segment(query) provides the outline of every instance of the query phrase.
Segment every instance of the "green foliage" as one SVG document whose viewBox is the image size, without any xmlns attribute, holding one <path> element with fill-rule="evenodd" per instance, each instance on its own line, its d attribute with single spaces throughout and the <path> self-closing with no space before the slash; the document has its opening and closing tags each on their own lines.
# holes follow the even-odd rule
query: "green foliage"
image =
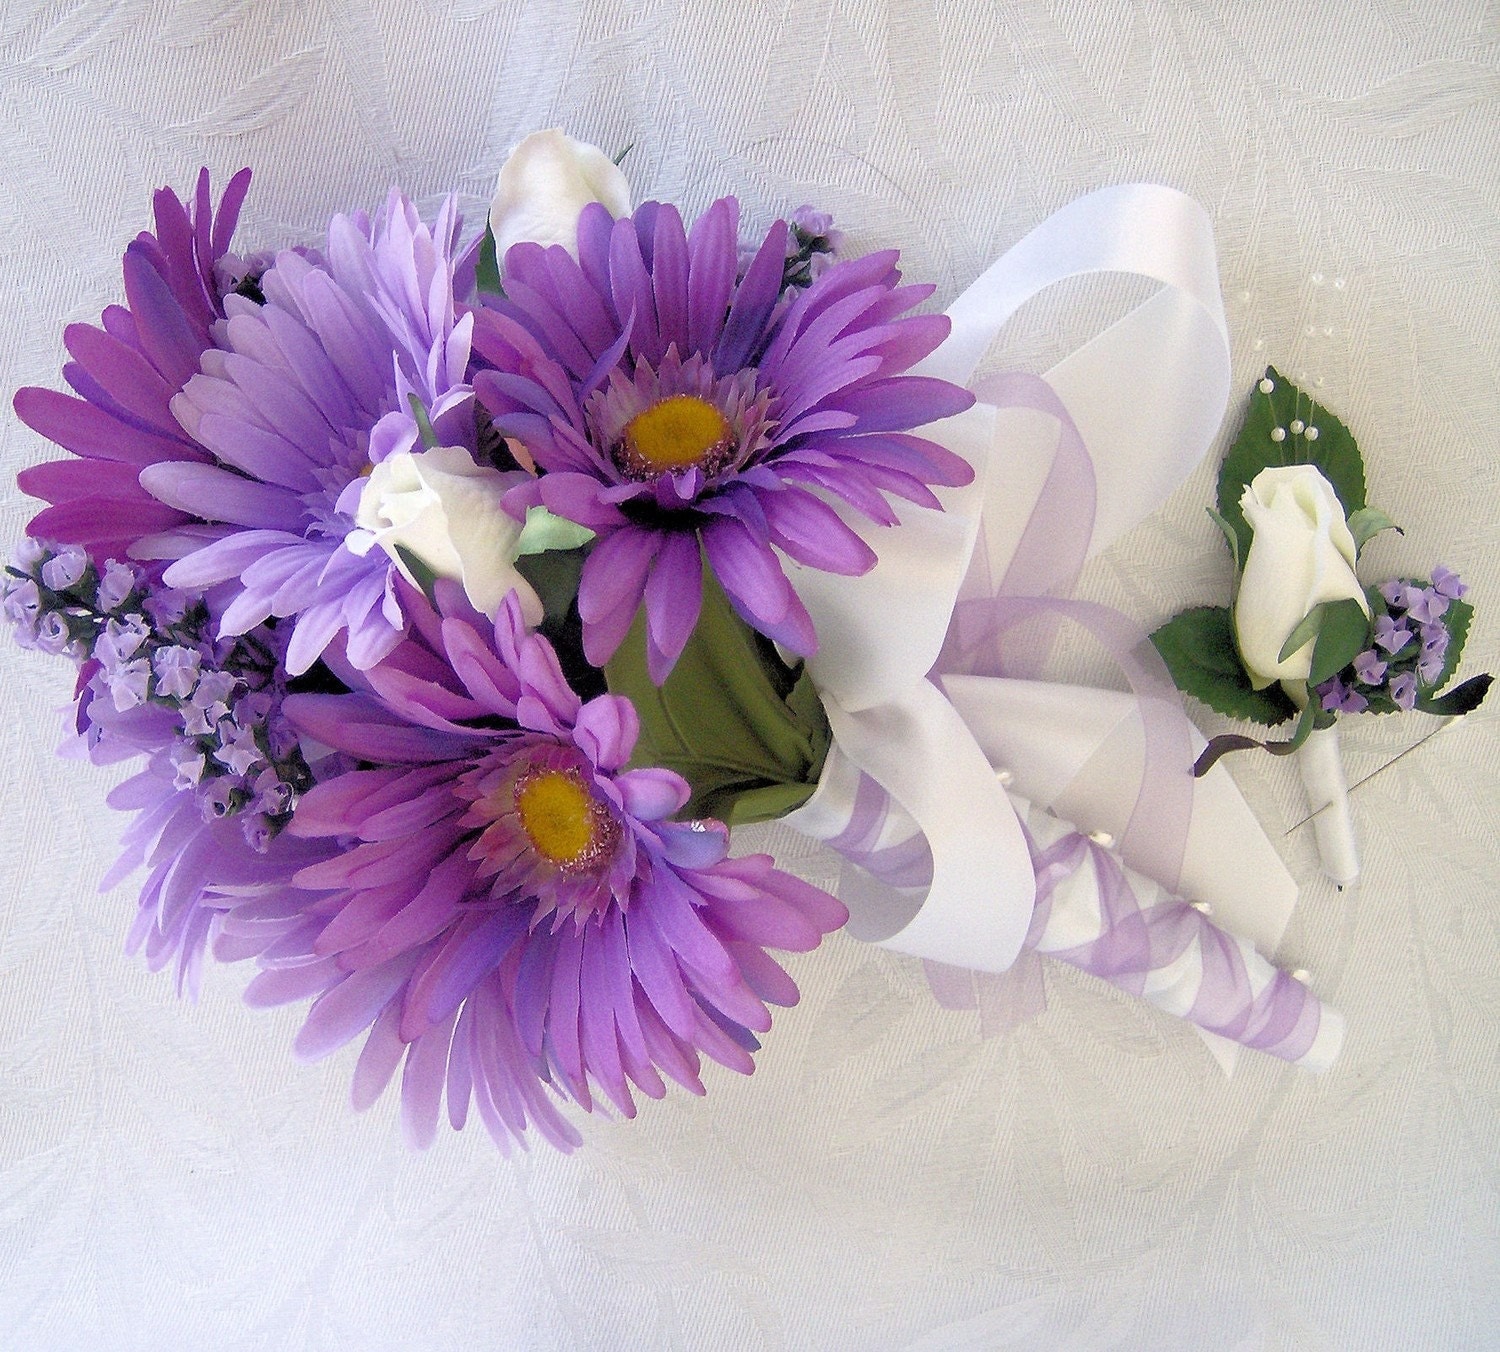
<svg viewBox="0 0 1500 1352">
<path fill-rule="evenodd" d="M 1156 630 L 1151 638 L 1178 687 L 1224 715 L 1272 726 L 1296 715 L 1296 706 L 1277 684 L 1254 690 L 1235 645 L 1231 611 L 1226 607 L 1198 607 L 1184 611 Z"/>
<path fill-rule="evenodd" d="M 1441 619 L 1449 634 L 1449 643 L 1444 655 L 1444 663 L 1441 671 L 1431 685 L 1432 690 L 1441 690 L 1456 672 L 1464 648 L 1474 612 L 1472 605 L 1462 600 L 1452 600 Z"/>
<path fill-rule="evenodd" d="M 503 296 L 501 272 L 494 235 L 487 224 L 481 241 L 476 266 L 476 286 L 481 295 Z"/>
<path fill-rule="evenodd" d="M 1347 523 L 1355 542 L 1357 552 L 1366 543 L 1378 533 L 1388 529 L 1396 530 L 1398 534 L 1405 534 L 1380 508 L 1366 507 L 1349 514 Z"/>
<path fill-rule="evenodd" d="M 433 598 L 437 576 L 431 567 L 406 546 L 398 543 L 395 547 L 396 552 L 411 577 L 430 602 Z"/>
<path fill-rule="evenodd" d="M 418 429 L 419 436 L 424 450 L 429 450 L 438 446 L 438 439 L 433 427 L 427 410 L 418 396 L 414 393 L 408 396 L 409 404 Z"/>
<path fill-rule="evenodd" d="M 638 613 L 626 640 L 604 669 L 609 690 L 633 700 L 642 726 L 632 765 L 666 767 L 682 775 L 694 789 L 683 816 L 714 817 L 734 825 L 780 817 L 806 801 L 816 785 L 831 741 L 826 715 L 803 667 L 787 668 L 771 644 L 739 618 L 710 572 L 705 576 L 702 612 L 691 639 L 663 686 L 654 686 L 647 670 L 644 613 Z"/>
<path fill-rule="evenodd" d="M 1317 606 L 1323 617 L 1314 647 L 1307 683 L 1314 687 L 1341 671 L 1353 661 L 1356 655 L 1367 647 L 1370 634 L 1370 622 L 1356 599 L 1346 599 Z"/>
<path fill-rule="evenodd" d="M 553 513 L 544 506 L 537 505 L 529 508 L 516 548 L 518 556 L 534 555 L 552 551 L 575 550 L 591 541 L 595 533 L 590 529 Z"/>
<path fill-rule="evenodd" d="M 1232 529 L 1239 544 L 1237 556 L 1241 561 L 1248 556 L 1252 533 L 1239 504 L 1245 488 L 1264 467 L 1309 464 L 1316 466 L 1333 486 L 1347 517 L 1365 508 L 1365 480 L 1362 458 L 1352 435 L 1338 418 L 1305 394 L 1272 367 L 1268 367 L 1264 378 L 1274 385 L 1270 393 L 1260 391 L 1259 382 L 1253 391 L 1242 428 L 1220 471 L 1217 500 L 1218 512 Z M 1289 431 L 1293 421 L 1318 429 L 1316 440 Z M 1284 440 L 1274 440 L 1271 433 L 1278 428 L 1285 430 Z"/>
</svg>

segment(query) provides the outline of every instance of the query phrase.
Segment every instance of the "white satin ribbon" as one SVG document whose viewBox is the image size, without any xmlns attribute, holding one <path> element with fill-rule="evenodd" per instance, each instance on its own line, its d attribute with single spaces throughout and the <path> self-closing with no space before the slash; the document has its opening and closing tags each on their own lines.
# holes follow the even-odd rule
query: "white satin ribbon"
<svg viewBox="0 0 1500 1352">
<path fill-rule="evenodd" d="M 1009 428 L 1020 436 L 1037 414 L 981 407 L 923 430 L 975 466 L 973 485 L 941 493 L 943 513 L 904 507 L 899 528 L 888 531 L 850 519 L 880 557 L 873 571 L 855 580 L 795 566 L 788 572 L 819 633 L 820 652 L 808 662 L 843 757 L 877 781 L 926 833 L 933 856 L 933 884 L 919 909 L 898 897 L 877 920 L 856 916 L 855 925 L 891 949 L 969 968 L 999 972 L 1012 965 L 1026 936 L 1035 900 L 1035 879 L 1016 815 L 964 717 L 926 677 L 938 655 L 981 531 L 993 576 L 1003 576 L 1046 471 L 1038 450 L 1020 477 L 1009 474 L 1002 439 Z M 1072 203 L 1041 224 L 981 276 L 950 308 L 951 335 L 919 371 L 966 384 L 1008 319 L 1027 300 L 1066 276 L 1105 271 L 1135 273 L 1160 281 L 1164 288 L 1046 375 L 1082 434 L 1095 463 L 1099 502 L 1090 548 L 1094 552 L 1158 506 L 1205 454 L 1222 418 L 1229 390 L 1229 359 L 1210 224 L 1201 206 L 1172 189 L 1149 184 L 1104 189 Z M 831 805 L 815 801 L 785 820 L 815 837 Z"/>
</svg>

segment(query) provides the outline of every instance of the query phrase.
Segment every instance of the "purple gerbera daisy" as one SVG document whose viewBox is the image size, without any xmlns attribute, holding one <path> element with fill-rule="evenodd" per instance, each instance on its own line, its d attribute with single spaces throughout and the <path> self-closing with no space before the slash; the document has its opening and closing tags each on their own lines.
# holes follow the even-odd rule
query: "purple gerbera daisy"
<svg viewBox="0 0 1500 1352">
<path fill-rule="evenodd" d="M 13 406 L 22 421 L 78 458 L 35 465 L 17 475 L 21 489 L 52 504 L 28 524 L 30 534 L 82 545 L 96 561 L 126 558 L 140 538 L 187 524 L 191 515 L 156 499 L 138 483 L 141 469 L 160 462 L 195 467 L 209 463 L 211 456 L 186 436 L 171 412 L 171 401 L 199 368 L 201 354 L 212 345 L 212 326 L 222 317 L 225 296 L 244 276 L 244 267 L 227 250 L 251 176 L 247 168 L 232 177 L 214 213 L 207 169 L 202 170 L 191 206 L 164 187 L 154 195 L 155 233 L 144 232 L 126 248 L 122 267 L 127 305 L 106 308 L 99 327 L 77 324 L 66 329 L 65 342 L 72 358 L 63 375 L 78 397 L 32 386 L 18 391 Z"/>
<path fill-rule="evenodd" d="M 263 303 L 230 296 L 218 343 L 171 406 L 181 425 L 221 463 L 161 463 L 144 471 L 140 481 L 161 501 L 213 526 L 148 541 L 161 555 L 178 559 L 165 573 L 171 584 L 192 591 L 227 582 L 235 595 L 223 615 L 223 634 L 241 633 L 272 616 L 297 618 L 286 656 L 292 674 L 307 670 L 339 630 L 348 630 L 347 655 L 359 669 L 375 664 L 397 644 L 405 627 L 390 557 L 357 538 L 349 543 L 365 475 L 387 456 L 416 447 L 420 436 L 410 400 L 421 403 L 441 444 L 476 451 L 472 391 L 465 382 L 471 324 L 454 303 L 458 218 L 451 198 L 429 228 L 403 196 L 393 192 L 377 228 L 360 214 L 330 222 L 326 263 L 283 251 L 259 280 Z"/>
<path fill-rule="evenodd" d="M 817 638 L 775 550 L 807 565 L 845 574 L 861 574 L 875 563 L 870 548 L 814 490 L 825 490 L 882 524 L 897 520 L 884 493 L 938 507 L 929 485 L 961 485 L 973 476 L 968 463 L 908 430 L 968 408 L 973 396 L 947 382 L 903 374 L 947 337 L 946 316 L 906 315 L 932 288 L 900 285 L 894 251 L 832 265 L 804 290 L 782 291 L 789 227 L 776 222 L 738 280 L 738 203 L 721 199 L 687 232 L 675 207 L 651 202 L 617 222 L 596 202 L 579 220 L 577 261 L 564 248 L 518 243 L 505 254 L 505 299 L 476 315 L 474 348 L 487 365 L 473 380 L 499 431 L 524 443 L 543 475 L 511 492 L 515 508 L 541 503 L 600 535 L 584 567 L 579 598 L 586 655 L 598 666 L 615 651 L 644 600 L 650 675 L 663 681 L 698 621 L 703 556 L 745 622 L 797 653 L 812 654 Z"/>
<path fill-rule="evenodd" d="M 369 1029 L 355 1077 L 355 1106 L 372 1103 L 405 1057 L 402 1096 L 408 1134 L 419 1145 L 431 1141 L 444 1092 L 452 1126 L 463 1126 L 471 1099 L 502 1147 L 533 1125 L 560 1147 L 578 1142 L 552 1091 L 592 1110 L 595 1086 L 627 1117 L 635 1113 L 631 1086 L 653 1098 L 665 1094 L 664 1074 L 700 1094 L 699 1054 L 746 1073 L 770 1016 L 765 1003 L 794 1003 L 797 989 L 764 947 L 806 951 L 847 918 L 838 901 L 775 868 L 767 855 L 730 860 L 722 825 L 668 820 L 687 801 L 688 785 L 669 770 L 625 768 L 639 729 L 631 702 L 610 694 L 580 703 L 545 640 L 525 632 L 513 593 L 494 628 L 477 616 L 415 617 L 426 638 L 406 643 L 367 676 L 374 694 L 292 696 L 287 711 L 306 733 L 371 765 L 328 780 L 303 797 L 289 830 L 301 838 L 347 841 L 344 852 L 297 875 L 296 885 L 327 893 L 299 908 L 282 902 L 236 916 L 236 923 L 285 923 L 248 995 L 268 1004 L 316 994 L 297 1049 L 317 1057 Z"/>
</svg>

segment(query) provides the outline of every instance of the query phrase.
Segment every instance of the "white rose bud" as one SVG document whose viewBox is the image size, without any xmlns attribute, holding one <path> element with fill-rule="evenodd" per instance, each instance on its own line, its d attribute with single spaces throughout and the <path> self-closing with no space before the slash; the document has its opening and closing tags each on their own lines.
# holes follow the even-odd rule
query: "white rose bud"
<svg viewBox="0 0 1500 1352">
<path fill-rule="evenodd" d="M 1306 681 L 1315 642 L 1311 639 L 1282 661 L 1278 655 L 1293 630 L 1317 604 L 1354 598 L 1368 616 L 1364 591 L 1355 575 L 1356 546 L 1337 495 L 1325 477 L 1311 465 L 1264 468 L 1247 487 L 1239 504 L 1253 533 L 1233 615 L 1241 657 L 1257 690 L 1278 681 Z"/>
<path fill-rule="evenodd" d="M 488 221 L 495 239 L 497 256 L 502 263 L 507 250 L 518 242 L 531 241 L 544 245 L 561 244 L 576 256 L 577 224 L 582 209 L 591 202 L 600 201 L 616 219 L 629 214 L 632 208 L 628 182 L 618 167 L 599 148 L 573 139 L 558 128 L 531 134 L 513 150 L 501 170 Z"/>
<path fill-rule="evenodd" d="M 474 608 L 493 619 L 509 590 L 517 590 L 527 623 L 534 626 L 542 619 L 542 607 L 533 589 L 515 569 L 516 548 L 523 526 L 505 511 L 501 501 L 505 492 L 526 475 L 521 471 L 505 473 L 476 464 L 464 447 L 440 446 L 423 452 L 392 454 L 374 467 L 361 492 L 355 518 L 358 529 L 345 538 L 350 551 L 362 556 L 378 544 L 414 586 L 419 584 L 398 552 L 398 545 L 422 562 L 438 577 L 459 581 Z"/>
</svg>

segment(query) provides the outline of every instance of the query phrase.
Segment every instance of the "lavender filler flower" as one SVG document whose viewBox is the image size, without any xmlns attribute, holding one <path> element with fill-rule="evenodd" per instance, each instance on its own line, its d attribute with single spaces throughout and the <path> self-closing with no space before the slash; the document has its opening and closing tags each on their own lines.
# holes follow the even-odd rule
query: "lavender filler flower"
<svg viewBox="0 0 1500 1352">
<path fill-rule="evenodd" d="M 1454 606 L 1469 590 L 1457 574 L 1440 565 L 1428 583 L 1393 578 L 1371 593 L 1371 601 L 1378 594 L 1386 610 L 1373 614 L 1368 647 L 1356 655 L 1349 666 L 1314 688 L 1326 712 L 1387 712 L 1413 709 L 1424 694 L 1434 691 L 1443 680 L 1454 635 L 1450 626 L 1455 613 L 1467 612 L 1467 605 Z"/>
<path fill-rule="evenodd" d="M 151 583 L 143 571 L 111 559 L 98 571 L 81 548 L 27 540 L 6 574 L 3 605 L 20 644 L 68 654 L 81 663 L 75 722 L 83 752 L 100 765 L 144 756 L 145 766 L 109 794 L 109 806 L 137 814 L 122 838 L 121 855 L 100 885 L 106 891 L 140 866 L 148 869 L 126 951 L 143 950 L 152 971 L 173 963 L 180 992 L 195 993 L 204 954 L 232 907 L 286 887 L 294 871 L 328 855 L 332 842 L 294 840 L 282 832 L 312 775 L 281 707 L 285 693 L 281 635 L 265 626 L 229 641 L 212 638 L 213 622 L 204 603 Z"/>
</svg>

